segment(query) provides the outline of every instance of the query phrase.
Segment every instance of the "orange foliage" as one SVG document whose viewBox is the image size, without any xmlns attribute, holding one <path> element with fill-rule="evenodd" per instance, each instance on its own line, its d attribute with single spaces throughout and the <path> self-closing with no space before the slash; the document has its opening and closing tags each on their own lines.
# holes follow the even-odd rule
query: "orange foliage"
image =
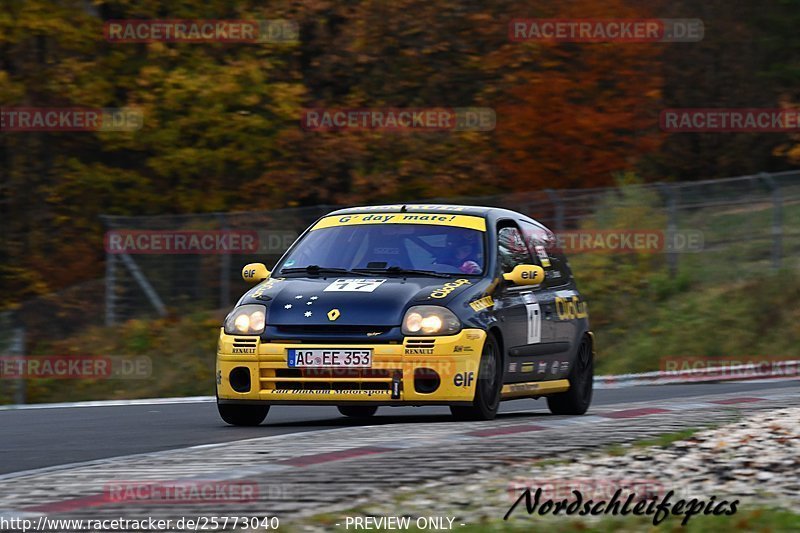
<svg viewBox="0 0 800 533">
<path fill-rule="evenodd" d="M 526 68 L 517 68 L 507 74 L 507 87 L 498 99 L 498 166 L 513 179 L 514 188 L 520 190 L 548 187 L 556 188 L 602 186 L 613 182 L 613 173 L 634 168 L 645 157 L 658 149 L 660 142 L 658 127 L 662 81 L 660 75 L 659 44 L 641 43 L 557 43 L 530 42 L 507 44 L 498 56 L 513 64 L 523 64 Z M 594 0 L 580 0 L 538 16 L 544 18 L 647 18 L 648 15 L 617 0 L 603 2 L 602 10 Z"/>
</svg>

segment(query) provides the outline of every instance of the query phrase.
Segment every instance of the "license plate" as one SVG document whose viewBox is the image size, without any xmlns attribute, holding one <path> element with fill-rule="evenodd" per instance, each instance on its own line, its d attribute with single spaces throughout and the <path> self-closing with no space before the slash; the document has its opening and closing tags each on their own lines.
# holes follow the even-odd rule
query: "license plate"
<svg viewBox="0 0 800 533">
<path fill-rule="evenodd" d="M 289 349 L 287 361 L 290 368 L 370 368 L 372 361 L 372 349 Z"/>
</svg>

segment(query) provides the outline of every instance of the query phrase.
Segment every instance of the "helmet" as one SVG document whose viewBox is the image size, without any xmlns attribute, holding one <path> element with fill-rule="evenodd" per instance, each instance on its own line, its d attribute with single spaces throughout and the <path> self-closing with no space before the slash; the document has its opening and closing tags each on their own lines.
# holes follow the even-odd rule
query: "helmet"
<svg viewBox="0 0 800 533">
<path fill-rule="evenodd" d="M 464 260 L 481 261 L 481 237 L 479 232 L 470 230 L 460 230 L 448 235 L 446 242 L 446 248 L 445 252 L 446 262 L 459 267 Z"/>
<path fill-rule="evenodd" d="M 455 249 L 460 247 L 469 246 L 473 248 L 473 251 L 477 251 L 479 243 L 479 235 L 473 231 L 458 231 L 460 232 L 448 235 L 446 244 L 448 248 Z"/>
</svg>

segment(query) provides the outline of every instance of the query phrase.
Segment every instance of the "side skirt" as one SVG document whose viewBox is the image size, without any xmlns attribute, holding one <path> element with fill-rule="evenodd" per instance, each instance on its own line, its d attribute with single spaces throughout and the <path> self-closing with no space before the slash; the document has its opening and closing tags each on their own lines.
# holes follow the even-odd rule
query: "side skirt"
<svg viewBox="0 0 800 533">
<path fill-rule="evenodd" d="M 568 379 L 534 382 L 517 383 L 504 385 L 501 392 L 501 400 L 528 397 L 541 396 L 549 394 L 560 393 L 569 390 L 570 386 Z"/>
</svg>

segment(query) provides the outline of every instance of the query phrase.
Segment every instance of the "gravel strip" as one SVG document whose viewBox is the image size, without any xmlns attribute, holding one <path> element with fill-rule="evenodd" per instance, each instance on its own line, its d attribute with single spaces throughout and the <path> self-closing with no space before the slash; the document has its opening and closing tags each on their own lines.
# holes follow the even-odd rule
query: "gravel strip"
<svg viewBox="0 0 800 533">
<path fill-rule="evenodd" d="M 608 500 L 618 488 L 649 496 L 662 495 L 675 490 L 675 498 L 740 499 L 740 506 L 778 506 L 795 511 L 800 505 L 800 408 L 783 408 L 749 414 L 746 418 L 711 429 L 702 430 L 665 447 L 622 444 L 623 455 L 587 452 L 579 447 L 580 437 L 571 443 L 574 448 L 545 461 L 527 461 L 493 468 L 464 476 L 452 477 L 362 500 L 341 516 L 454 516 L 456 523 L 472 524 L 500 520 L 525 488 L 542 488 L 544 497 L 555 499 L 571 498 L 571 490 L 578 489 L 588 498 Z M 302 525 L 305 531 L 322 531 L 330 528 L 308 522 Z M 516 514 L 527 520 L 523 502 Z"/>
</svg>

